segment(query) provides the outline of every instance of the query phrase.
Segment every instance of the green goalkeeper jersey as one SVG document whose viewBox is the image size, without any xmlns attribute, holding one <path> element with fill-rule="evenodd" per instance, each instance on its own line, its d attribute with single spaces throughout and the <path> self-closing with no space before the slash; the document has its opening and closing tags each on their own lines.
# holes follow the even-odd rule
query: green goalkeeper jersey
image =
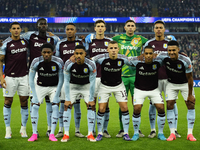
<svg viewBox="0 0 200 150">
<path fill-rule="evenodd" d="M 117 42 L 118 42 L 119 49 L 119 53 L 122 54 L 126 55 L 127 57 L 134 56 L 139 56 L 141 53 L 143 44 L 144 44 L 149 40 L 143 37 L 144 36 L 136 35 L 135 34 L 131 37 L 130 37 L 125 34 L 121 34 L 121 35 L 114 36 L 112 39 Z M 124 65 L 122 69 L 122 76 L 135 76 L 136 74 L 136 68 L 125 64 Z"/>
</svg>

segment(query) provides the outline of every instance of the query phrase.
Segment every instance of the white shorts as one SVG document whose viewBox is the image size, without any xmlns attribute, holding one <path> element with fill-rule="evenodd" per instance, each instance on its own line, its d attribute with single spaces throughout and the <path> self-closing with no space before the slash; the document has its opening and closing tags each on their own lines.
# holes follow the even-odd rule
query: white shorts
<svg viewBox="0 0 200 150">
<path fill-rule="evenodd" d="M 134 89 L 134 97 L 133 104 L 135 105 L 139 104 L 143 104 L 146 97 L 147 97 L 151 100 L 152 104 L 164 104 L 164 102 L 161 94 L 158 88 L 154 89 L 155 90 L 146 91 L 135 88 Z"/>
<path fill-rule="evenodd" d="M 101 78 L 97 77 L 95 83 L 95 90 L 94 97 L 97 97 L 98 95 L 99 89 L 101 82 Z"/>
<path fill-rule="evenodd" d="M 60 95 L 60 100 L 65 100 L 65 93 L 64 84 L 63 84 Z M 84 97 L 80 94 L 78 95 L 77 96 L 76 100 L 82 99 Z"/>
<path fill-rule="evenodd" d="M 14 97 L 14 96 L 17 90 L 18 95 L 21 96 L 29 96 L 29 88 L 28 79 L 28 75 L 26 75 L 22 77 L 11 77 L 7 76 L 5 77 L 6 85 L 6 89 L 3 88 L 3 96 L 6 97 Z"/>
<path fill-rule="evenodd" d="M 54 98 L 56 92 L 57 86 L 47 86 L 43 87 L 45 86 L 40 86 L 36 84 L 35 87 L 37 96 L 39 103 L 43 103 L 43 98 L 44 100 L 45 96 L 49 96 L 50 102 L 52 103 L 53 102 L 53 98 Z M 58 101 L 60 102 L 60 98 Z"/>
<path fill-rule="evenodd" d="M 158 88 L 161 94 L 163 90 L 164 94 L 166 94 L 166 91 L 167 79 L 159 79 L 158 82 Z"/>
<path fill-rule="evenodd" d="M 86 104 L 87 103 L 89 102 L 90 94 L 90 83 L 88 84 L 83 85 L 75 84 L 71 84 L 70 82 L 70 100 L 72 104 L 76 102 L 77 99 L 80 99 L 80 95 L 81 97 L 81 98 L 85 100 Z"/>
<path fill-rule="evenodd" d="M 188 83 L 180 84 L 175 84 L 168 82 L 166 88 L 166 93 L 165 97 L 166 101 L 171 100 L 176 100 L 178 96 L 179 91 L 180 91 L 182 95 L 184 100 L 187 101 L 189 89 L 188 88 Z M 194 92 L 194 88 L 192 93 L 193 95 L 194 96 L 195 96 Z"/>
<path fill-rule="evenodd" d="M 127 99 L 127 95 L 125 87 L 123 81 L 120 85 L 116 86 L 107 86 L 101 83 L 99 88 L 98 99 L 98 103 L 107 103 L 109 98 L 112 93 L 113 93 L 114 97 L 115 95 L 116 101 L 117 102 L 128 102 Z"/>
</svg>

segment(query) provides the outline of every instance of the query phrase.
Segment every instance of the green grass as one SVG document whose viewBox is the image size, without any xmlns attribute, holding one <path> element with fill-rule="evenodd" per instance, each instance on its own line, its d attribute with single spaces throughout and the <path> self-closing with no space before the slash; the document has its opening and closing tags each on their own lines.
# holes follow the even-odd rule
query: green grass
<svg viewBox="0 0 200 150">
<path fill-rule="evenodd" d="M 186 117 L 187 111 L 184 100 L 180 94 L 177 102 L 179 114 L 178 123 L 178 132 L 182 137 L 174 141 L 169 142 L 165 141 L 161 141 L 156 138 L 150 139 L 147 137 L 150 132 L 150 127 L 148 115 L 149 105 L 149 100 L 145 100 L 141 115 L 141 129 L 145 137 L 140 139 L 136 142 L 130 141 L 125 141 L 120 138 L 115 137 L 119 130 L 118 115 L 118 105 L 113 97 L 110 100 L 110 121 L 108 126 L 108 130 L 112 137 L 109 139 L 103 138 L 103 140 L 99 142 L 93 143 L 86 140 L 86 138 L 79 138 L 75 137 L 74 132 L 75 132 L 73 115 L 71 120 L 70 135 L 70 140 L 66 143 L 60 142 L 61 138 L 60 137 L 58 142 L 52 142 L 48 140 L 48 137 L 46 137 L 47 126 L 46 115 L 46 104 L 42 104 L 39 110 L 39 118 L 38 129 L 40 136 L 37 142 L 28 142 L 27 139 L 29 138 L 21 138 L 19 133 L 21 122 L 20 106 L 18 97 L 19 96 L 15 95 L 14 100 L 12 107 L 11 123 L 12 135 L 12 139 L 5 139 L 5 127 L 3 119 L 3 111 L 4 99 L 2 95 L 2 88 L 0 91 L 0 114 L 0 150 L 18 150 L 22 149 L 25 150 L 40 149 L 44 150 L 49 149 L 53 150 L 72 149 L 72 150 L 77 149 L 115 149 L 146 149 L 163 149 L 161 150 L 180 149 L 184 150 L 193 149 L 199 149 L 200 145 L 200 134 L 199 130 L 200 124 L 200 116 L 199 118 L 200 110 L 200 101 L 199 103 L 200 95 L 200 88 L 195 88 L 196 98 L 196 119 L 194 127 L 194 135 L 198 141 L 192 142 L 186 140 L 187 132 L 187 121 Z M 85 105 L 83 101 L 81 101 L 81 109 L 82 113 L 81 126 L 81 133 L 85 135 L 87 134 L 87 113 Z M 133 134 L 132 115 L 133 109 L 130 98 L 129 96 L 129 110 L 131 121 L 130 120 L 129 134 L 132 138 Z M 32 133 L 31 120 L 29 115 L 29 119 L 27 125 L 27 133 L 30 138 Z M 168 137 L 170 133 L 168 125 L 166 120 L 164 131 L 165 136 Z M 58 132 L 58 124 L 57 126 L 56 133 Z"/>
</svg>

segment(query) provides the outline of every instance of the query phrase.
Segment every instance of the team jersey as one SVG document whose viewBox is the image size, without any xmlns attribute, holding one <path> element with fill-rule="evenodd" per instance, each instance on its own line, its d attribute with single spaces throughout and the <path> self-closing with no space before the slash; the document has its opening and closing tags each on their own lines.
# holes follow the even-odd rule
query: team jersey
<svg viewBox="0 0 200 150">
<path fill-rule="evenodd" d="M 188 81 L 186 75 L 186 73 L 188 73 L 192 72 L 192 66 L 190 58 L 185 56 L 181 54 L 178 55 L 178 59 L 174 61 L 169 57 L 167 52 L 163 52 L 158 56 L 161 57 L 163 60 L 163 62 L 166 67 L 167 77 L 168 75 L 168 81 L 175 84 L 180 84 L 187 83 Z"/>
<path fill-rule="evenodd" d="M 124 64 L 131 65 L 133 65 L 128 61 L 128 57 L 124 55 L 118 54 L 118 58 L 114 60 L 109 58 L 109 53 L 104 53 L 106 54 L 101 54 L 94 57 L 91 59 L 93 60 L 97 63 L 101 64 L 101 83 L 108 86 L 116 86 L 122 83 L 121 75 L 122 71 L 122 68 Z"/>
<path fill-rule="evenodd" d="M 119 53 L 122 54 L 126 55 L 127 57 L 134 56 L 138 56 L 140 55 L 142 50 L 142 46 L 145 44 L 148 39 L 144 38 L 143 36 L 137 35 L 134 34 L 132 37 L 130 37 L 125 34 L 120 34 L 122 35 L 114 36 L 112 39 L 117 42 L 118 42 L 119 49 Z M 125 64 L 122 69 L 122 76 L 135 76 L 136 72 L 136 68 L 131 66 L 129 66 Z"/>
<path fill-rule="evenodd" d="M 113 40 L 110 38 L 105 37 L 102 39 L 93 39 L 91 43 L 86 43 L 86 49 L 87 53 L 89 56 L 89 58 L 91 58 L 97 55 L 101 54 L 108 53 L 107 49 L 108 45 L 109 42 Z M 97 70 L 97 77 L 101 77 L 101 68 L 100 64 L 96 64 Z"/>
<path fill-rule="evenodd" d="M 136 88 L 138 89 L 147 91 L 156 89 L 158 86 L 158 71 L 160 67 L 162 64 L 162 59 L 158 57 L 156 59 L 155 58 L 151 64 L 146 64 L 144 61 L 140 61 L 136 58 L 138 57 L 132 57 L 130 60 L 133 65 L 136 66 L 136 76 L 135 83 L 134 83 Z"/>
<path fill-rule="evenodd" d="M 76 37 L 75 41 L 68 41 L 67 38 L 65 38 L 60 41 L 56 44 L 56 51 L 55 56 L 59 57 L 63 60 L 64 64 L 74 53 L 75 46 L 79 45 L 83 45 L 82 40 L 83 39 L 79 39 Z"/>
<path fill-rule="evenodd" d="M 43 56 L 41 56 L 34 59 L 31 64 L 30 71 L 38 72 L 37 85 L 42 86 L 56 86 L 58 83 L 59 77 L 59 73 L 61 72 L 62 74 L 62 69 L 64 64 L 62 60 L 63 59 L 57 58 L 59 57 L 52 56 L 51 61 L 49 62 L 44 62 L 44 60 Z"/>
<path fill-rule="evenodd" d="M 26 33 L 21 35 L 21 37 L 22 37 L 28 41 L 29 41 L 30 55 L 30 60 L 29 64 L 31 64 L 34 58 L 41 56 L 41 51 L 40 47 L 45 43 L 50 43 L 54 46 L 56 45 L 59 40 L 59 37 L 55 36 L 56 35 L 52 36 L 49 36 L 47 33 L 45 37 L 43 37 L 39 36 L 39 32 L 37 31 L 29 31 L 31 32 L 26 32 Z"/>
<path fill-rule="evenodd" d="M 157 41 L 155 37 L 147 41 L 143 47 L 150 46 L 152 46 L 153 50 L 154 48 L 154 53 L 155 53 L 159 54 L 160 52 L 167 51 L 167 49 L 168 45 L 167 45 L 170 40 L 167 38 L 165 38 L 165 39 L 161 41 Z M 165 66 L 161 66 L 163 67 L 160 67 L 158 75 L 159 80 L 160 79 L 166 79 L 168 78 L 167 75 Z"/>
<path fill-rule="evenodd" d="M 64 85 L 65 89 L 66 101 L 70 101 L 69 95 L 69 83 L 83 85 L 90 83 L 90 89 L 87 90 L 90 90 L 90 100 L 88 101 L 93 101 L 93 99 L 95 88 L 96 70 L 96 66 L 94 62 L 91 60 L 87 58 L 85 58 L 84 64 L 80 65 L 76 64 L 78 63 L 74 63 L 70 60 L 68 60 L 65 62 L 64 69 Z"/>
<path fill-rule="evenodd" d="M 5 76 L 16 77 L 20 77 L 24 76 L 28 74 L 27 61 L 28 43 L 25 39 L 21 38 L 18 40 L 12 40 L 11 36 L 10 38 L 9 36 L 3 43 L 2 47 L 0 47 L 0 53 L 1 55 L 5 55 L 5 71 L 4 69 Z"/>
</svg>

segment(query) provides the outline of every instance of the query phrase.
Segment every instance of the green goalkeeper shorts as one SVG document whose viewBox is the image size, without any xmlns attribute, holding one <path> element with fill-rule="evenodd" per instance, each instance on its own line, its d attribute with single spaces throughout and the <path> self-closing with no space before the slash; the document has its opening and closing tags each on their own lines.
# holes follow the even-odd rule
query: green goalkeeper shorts
<svg viewBox="0 0 200 150">
<path fill-rule="evenodd" d="M 122 80 L 125 86 L 127 94 L 128 94 L 130 89 L 131 95 L 133 98 L 134 90 L 134 86 L 135 88 L 134 84 L 135 80 L 135 76 L 126 77 L 122 76 Z"/>
</svg>

